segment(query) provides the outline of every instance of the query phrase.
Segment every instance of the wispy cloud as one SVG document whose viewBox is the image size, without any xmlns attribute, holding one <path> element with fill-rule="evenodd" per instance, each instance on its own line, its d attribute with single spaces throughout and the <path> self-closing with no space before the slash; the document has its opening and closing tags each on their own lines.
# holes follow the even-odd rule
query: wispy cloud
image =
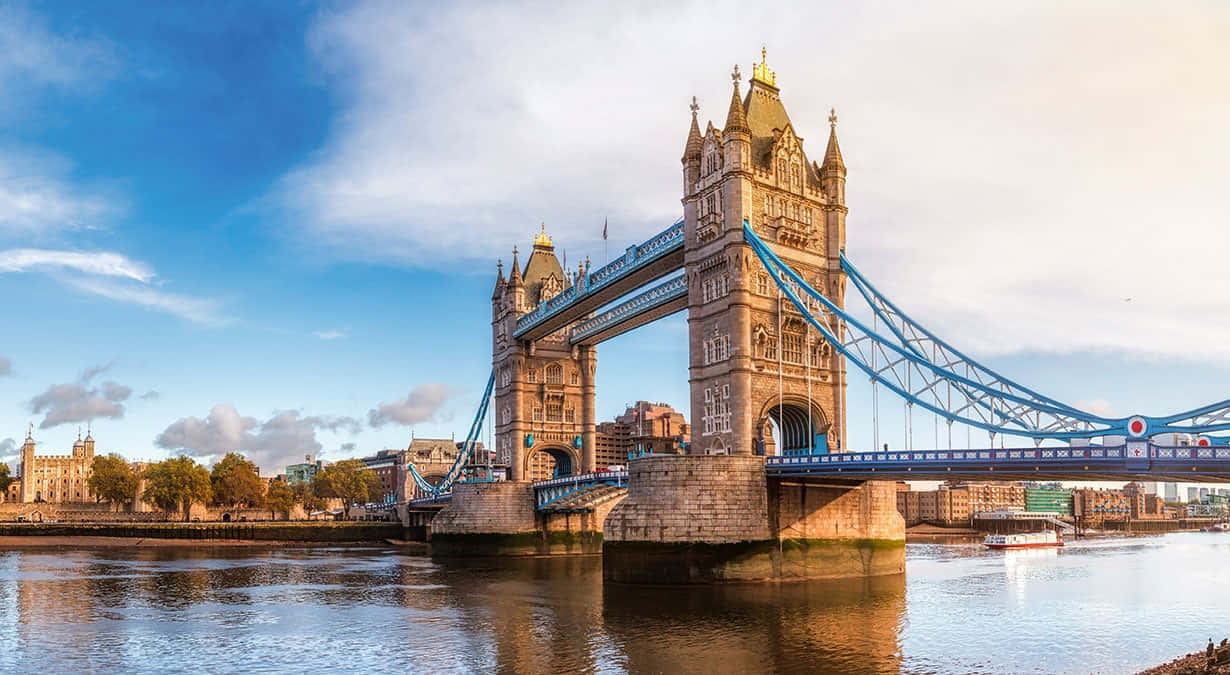
<svg viewBox="0 0 1230 675">
<path fill-rule="evenodd" d="M 204 299 L 166 292 L 147 287 L 122 284 L 101 279 L 80 278 L 65 281 L 68 285 L 81 291 L 116 301 L 133 304 L 171 314 L 193 322 L 217 326 L 228 324 L 232 320 L 219 314 L 219 303 L 211 299 Z"/>
<path fill-rule="evenodd" d="M 231 320 L 220 313 L 220 305 L 216 300 L 185 295 L 162 290 L 155 285 L 156 273 L 149 265 L 113 252 L 93 252 L 35 249 L 13 249 L 0 251 L 0 273 L 38 272 L 48 274 L 75 290 L 111 300 L 140 306 L 171 314 L 196 323 L 211 325 L 225 325 Z"/>
<path fill-rule="evenodd" d="M 6 357 L 0 356 L 0 376 L 8 375 L 12 373 L 12 360 Z"/>
<path fill-rule="evenodd" d="M 131 260 L 119 254 L 110 252 L 88 252 L 34 249 L 13 249 L 0 252 L 0 272 L 18 272 L 51 268 L 66 268 L 90 274 L 126 278 L 144 283 L 148 282 L 155 276 L 153 270 L 143 263 Z"/>
<path fill-rule="evenodd" d="M 340 339 L 346 337 L 346 332 L 335 330 L 328 330 L 326 331 L 318 331 L 313 333 L 314 336 L 322 340 L 328 341 Z"/>
<path fill-rule="evenodd" d="M 0 234 L 45 236 L 60 231 L 102 228 L 107 221 L 123 211 L 121 200 L 105 191 L 82 186 L 73 180 L 68 163 L 45 153 L 10 147 L 0 147 Z"/>
</svg>

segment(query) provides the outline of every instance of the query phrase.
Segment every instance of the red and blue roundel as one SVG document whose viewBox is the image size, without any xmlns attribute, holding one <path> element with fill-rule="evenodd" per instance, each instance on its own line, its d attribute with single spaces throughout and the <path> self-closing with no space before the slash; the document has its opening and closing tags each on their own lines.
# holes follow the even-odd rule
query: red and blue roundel
<svg viewBox="0 0 1230 675">
<path fill-rule="evenodd" d="M 1206 436 L 1198 436 L 1196 440 L 1196 445 L 1202 447 L 1209 447 L 1212 443 L 1210 438 Z"/>
<path fill-rule="evenodd" d="M 1141 438 L 1145 436 L 1148 430 L 1148 423 L 1142 416 L 1132 416 L 1127 423 L 1127 430 L 1130 437 Z"/>
</svg>

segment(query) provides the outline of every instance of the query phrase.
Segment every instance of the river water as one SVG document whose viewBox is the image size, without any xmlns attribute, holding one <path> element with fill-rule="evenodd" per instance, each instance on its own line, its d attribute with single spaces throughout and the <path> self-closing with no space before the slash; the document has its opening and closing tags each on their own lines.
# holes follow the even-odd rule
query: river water
<svg viewBox="0 0 1230 675">
<path fill-rule="evenodd" d="M 1230 636 L 1230 535 L 1186 533 L 1162 536 L 1081 541 L 1058 550 L 988 552 L 977 544 L 908 544 L 906 577 L 834 582 L 651 588 L 602 584 L 599 558 L 439 561 L 380 548 L 0 550 L 0 672 L 322 672 L 326 671 L 743 673 L 762 672 L 1130 672 L 1197 649 L 1211 636 Z"/>
</svg>

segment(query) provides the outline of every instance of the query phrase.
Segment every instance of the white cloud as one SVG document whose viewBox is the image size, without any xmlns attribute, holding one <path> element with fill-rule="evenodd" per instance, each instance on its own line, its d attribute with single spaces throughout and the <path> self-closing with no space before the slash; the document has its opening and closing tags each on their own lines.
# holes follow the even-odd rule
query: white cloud
<svg viewBox="0 0 1230 675">
<path fill-rule="evenodd" d="M 76 382 L 52 385 L 29 401 L 29 409 L 35 415 L 45 415 L 38 428 L 45 429 L 64 424 L 102 418 L 122 419 L 126 411 L 124 403 L 131 395 L 132 389 L 111 380 L 106 380 L 98 386 L 91 386 L 92 378 L 109 369 L 109 364 L 86 369 Z"/>
<path fill-rule="evenodd" d="M 1230 156 L 1230 88 L 1218 86 L 1230 54 L 1230 7 L 1019 5 L 990 12 L 971 2 L 795 7 L 783 22 L 780 7 L 748 8 L 706 3 L 658 8 L 576 5 L 424 7 L 394 2 L 371 2 L 321 14 L 309 41 L 343 108 L 322 150 L 282 179 L 277 195 L 296 234 L 344 257 L 434 265 L 504 254 L 544 220 L 561 247 L 597 254 L 602 219 L 610 215 L 613 246 L 631 244 L 679 214 L 680 164 L 690 95 L 700 96 L 703 120 L 724 124 L 731 62 L 747 66 L 766 41 L 787 108 L 813 159 L 823 153 L 829 106 L 838 107 L 842 146 L 849 169 L 848 255 L 896 302 L 939 333 L 978 355 L 1039 351 L 1116 350 L 1164 357 L 1226 361 L 1230 355 L 1208 336 L 1230 331 L 1230 268 L 1224 265 L 1230 207 L 1221 197 L 1225 157 Z"/>
<path fill-rule="evenodd" d="M 443 383 L 426 383 L 415 387 L 405 398 L 391 402 L 383 402 L 368 412 L 368 422 L 374 429 L 389 424 L 412 425 L 435 420 L 444 404 L 455 393 L 452 387 Z"/>
<path fill-rule="evenodd" d="M 1091 399 L 1087 400 L 1079 400 L 1074 403 L 1073 407 L 1098 416 L 1105 417 L 1116 417 L 1113 407 L 1107 400 L 1101 399 Z"/>
<path fill-rule="evenodd" d="M 67 284 L 78 290 L 119 302 L 130 303 L 171 314 L 196 323 L 215 325 L 223 325 L 229 323 L 230 319 L 221 315 L 218 302 L 211 299 L 198 298 L 157 290 L 152 288 L 97 279 L 82 278 L 65 280 Z"/>
<path fill-rule="evenodd" d="M 0 93 L 13 94 L 17 91 L 37 87 L 51 87 L 74 90 L 93 88 L 116 73 L 119 65 L 114 50 L 108 42 L 100 38 L 81 34 L 61 35 L 54 33 L 38 15 L 25 11 L 19 5 L 0 6 Z"/>
<path fill-rule="evenodd" d="M 12 360 L 6 357 L 0 356 L 0 376 L 8 375 L 12 373 Z"/>
<path fill-rule="evenodd" d="M 164 291 L 153 286 L 156 275 L 153 269 L 146 264 L 112 252 L 90 252 L 36 249 L 12 249 L 0 251 L 0 273 L 39 272 L 54 276 L 58 280 L 76 290 L 115 301 L 133 304 L 171 314 L 197 323 L 219 325 L 229 323 L 230 319 L 222 315 L 218 301 Z"/>
<path fill-rule="evenodd" d="M 328 330 L 326 331 L 321 331 L 313 332 L 314 336 L 322 340 L 328 341 L 340 339 L 346 337 L 346 332 L 335 330 Z"/>
<path fill-rule="evenodd" d="M 108 219 L 122 211 L 122 205 L 117 198 L 105 192 L 75 184 L 66 163 L 46 154 L 16 149 L 11 147 L 0 147 L 0 235 L 41 236 L 67 230 L 100 229 Z"/>
<path fill-rule="evenodd" d="M 121 255 L 110 252 L 88 252 L 34 249 L 13 249 L 0 252 L 0 272 L 20 272 L 45 268 L 58 268 L 69 269 L 90 274 L 125 278 L 141 282 L 149 282 L 154 276 L 153 270 L 143 263 L 131 260 Z"/>
<path fill-rule="evenodd" d="M 220 404 L 214 406 L 206 418 L 187 417 L 177 420 L 156 437 L 155 444 L 166 449 L 185 452 L 190 455 L 210 460 L 218 459 L 228 452 L 241 452 L 268 473 L 275 473 L 287 464 L 300 461 L 304 454 L 320 454 L 322 446 L 315 434 L 319 431 L 358 433 L 361 423 L 353 418 L 337 416 L 302 416 L 298 411 L 290 410 L 277 412 L 265 421 L 241 415 L 233 405 Z"/>
</svg>

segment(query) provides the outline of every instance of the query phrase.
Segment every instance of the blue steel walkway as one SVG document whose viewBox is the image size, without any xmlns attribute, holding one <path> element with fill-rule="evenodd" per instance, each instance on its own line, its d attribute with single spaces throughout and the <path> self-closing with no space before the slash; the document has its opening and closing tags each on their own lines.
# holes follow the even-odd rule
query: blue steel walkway
<svg viewBox="0 0 1230 675">
<path fill-rule="evenodd" d="M 856 452 L 807 456 L 766 458 L 766 471 L 770 477 L 821 477 L 845 480 L 1106 480 L 1116 481 L 1136 479 L 1193 482 L 1230 482 L 1230 446 L 1178 447 L 1157 446 L 1145 441 L 1128 441 L 1125 445 L 1115 446 L 1015 448 L 997 449 Z"/>
</svg>

